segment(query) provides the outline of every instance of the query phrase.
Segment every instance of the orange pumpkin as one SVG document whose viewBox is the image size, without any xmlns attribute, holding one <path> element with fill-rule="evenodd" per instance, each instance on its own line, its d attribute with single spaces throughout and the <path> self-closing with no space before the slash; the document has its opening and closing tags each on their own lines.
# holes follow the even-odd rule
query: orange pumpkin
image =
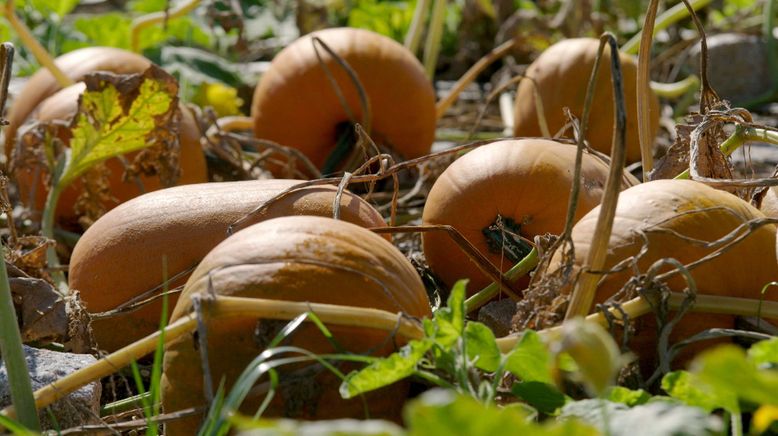
<svg viewBox="0 0 778 436">
<path fill-rule="evenodd" d="M 39 121 L 69 120 L 76 113 L 78 97 L 84 91 L 84 84 L 80 82 L 62 90 L 48 70 L 42 69 L 33 75 L 16 99 L 9 113 L 9 125 L 6 131 L 6 155 L 9 159 L 18 139 L 16 135 L 21 125 L 29 118 Z M 86 74 L 97 71 L 107 71 L 124 74 L 142 72 L 150 66 L 150 61 L 139 55 L 114 48 L 94 47 L 74 51 L 62 56 L 55 61 L 73 81 L 81 80 Z M 199 141 L 200 133 L 194 118 L 189 111 L 182 107 L 182 115 L 179 127 L 180 151 L 179 163 L 181 171 L 177 184 L 201 183 L 207 181 L 207 170 L 204 156 Z M 157 176 L 141 176 L 142 191 L 135 180 L 122 181 L 124 166 L 119 159 L 110 159 L 104 163 L 111 173 L 109 182 L 110 192 L 119 202 L 104 202 L 102 207 L 109 209 L 146 191 L 152 191 L 163 187 Z M 39 210 L 43 208 L 48 189 L 42 173 L 35 168 L 15 168 L 15 173 L 22 201 Z M 73 208 L 83 185 L 77 181 L 60 195 L 56 216 L 56 221 L 67 228 L 77 229 L 78 216 Z M 124 157 L 130 160 L 138 153 L 130 153 Z"/>
<path fill-rule="evenodd" d="M 757 209 L 733 195 L 690 180 L 658 180 L 632 187 L 620 194 L 604 270 L 611 268 L 619 262 L 637 254 L 644 242 L 641 233 L 647 238 L 647 250 L 636 265 L 644 273 L 652 263 L 663 258 L 673 258 L 684 264 L 689 264 L 713 252 L 716 248 L 706 248 L 691 241 L 717 241 L 746 221 L 764 217 Z M 776 258 L 776 229 L 773 224 L 761 227 L 717 257 L 691 270 L 698 292 L 704 294 L 758 299 L 763 285 L 778 278 L 778 262 Z M 734 328 L 733 316 L 689 313 L 672 331 L 671 343 L 686 338 L 707 328 L 720 327 Z M 651 314 L 637 320 L 639 330 L 633 341 L 632 348 L 641 358 L 641 364 L 646 368 L 653 368 L 656 355 L 655 319 Z M 592 210 L 575 225 L 572 234 L 576 258 L 576 265 L 578 269 L 587 258 L 600 207 Z M 594 303 L 602 303 L 620 289 L 631 275 L 631 270 L 609 275 L 599 284 Z M 681 291 L 687 286 L 681 275 L 676 275 L 666 283 L 674 291 Z M 682 356 L 682 361 L 708 343 L 703 342 L 686 350 Z M 776 301 L 775 293 L 768 293 L 767 297 Z M 558 264 L 559 258 L 552 260 L 552 266 Z M 672 268 L 667 266 L 660 271 L 668 271 Z"/>
<path fill-rule="evenodd" d="M 88 310 L 93 313 L 109 311 L 155 288 L 161 288 L 163 281 L 163 258 L 167 258 L 167 278 L 176 278 L 169 285 L 170 289 L 183 284 L 191 271 L 210 250 L 227 237 L 228 226 L 280 192 L 298 183 L 294 180 L 260 180 L 186 185 L 162 190 L 140 196 L 115 208 L 96 221 L 84 234 L 75 246 L 70 263 L 69 285 L 80 292 Z M 92 326 L 98 346 L 102 349 L 113 351 L 153 332 L 158 328 L 162 304 L 160 299 L 137 310 L 109 318 L 93 320 Z M 248 224 L 286 215 L 311 215 L 332 216 L 332 205 L 336 189 L 331 186 L 305 188 L 275 202 L 264 212 L 253 217 Z M 368 227 L 385 225 L 381 215 L 366 202 L 346 191 L 341 200 L 341 215 L 344 220 Z M 176 301 L 175 294 L 169 299 L 171 311 Z"/>
<path fill-rule="evenodd" d="M 485 234 L 500 215 L 507 230 L 532 241 L 535 236 L 547 233 L 558 234 L 563 231 L 575 164 L 576 147 L 545 139 L 525 139 L 495 142 L 478 148 L 461 157 L 446 169 L 435 183 L 428 196 L 422 219 L 424 224 L 445 224 L 453 226 L 496 266 L 505 271 L 523 256 L 512 258 L 500 249 L 501 244 Z M 469 278 L 469 293 L 476 292 L 491 282 L 446 234 L 429 232 L 422 235 L 424 255 L 431 269 L 446 285 L 451 286 L 459 279 Z M 606 163 L 584 152 L 582 170 L 582 184 L 575 216 L 576 220 L 599 204 L 609 169 Z M 625 173 L 625 188 L 638 181 Z"/>
<path fill-rule="evenodd" d="M 514 135 L 521 137 L 536 137 L 542 135 L 538 118 L 535 85 L 542 102 L 544 115 L 552 136 L 568 123 L 562 108 L 568 107 L 577 118 L 582 116 L 588 81 L 595 62 L 599 41 L 593 38 L 576 38 L 561 41 L 548 48 L 530 65 L 525 74 L 530 80 L 521 80 L 516 97 Z M 610 66 L 610 47 L 606 45 L 594 91 L 592 110 L 588 123 L 587 138 L 592 148 L 610 155 L 614 132 L 614 110 Z M 637 108 L 636 91 L 637 64 L 635 58 L 623 53 L 619 53 L 621 63 L 624 95 L 627 115 L 626 133 L 627 163 L 641 160 L 637 126 Z M 658 131 L 660 101 L 654 95 L 650 102 L 651 124 L 649 128 L 653 139 Z"/>
<path fill-rule="evenodd" d="M 415 317 L 430 316 L 429 302 L 423 285 L 412 265 L 391 243 L 364 228 L 348 223 L 320 217 L 287 217 L 266 221 L 246 228 L 222 242 L 205 257 L 188 281 L 171 318 L 173 322 L 192 311 L 191 297 L 212 291 L 218 295 L 293 301 L 305 301 L 382 309 Z M 289 381 L 286 367 L 281 369 L 281 384 L 276 391 L 277 398 L 266 415 L 313 419 L 330 419 L 340 417 L 363 417 L 365 413 L 361 399 L 343 400 L 338 393 L 339 379 L 326 372 Z M 224 378 L 227 391 L 250 361 L 263 351 L 265 346 L 255 333 L 258 323 L 256 318 L 243 319 L 206 319 L 209 363 L 213 381 Z M 162 401 L 165 411 L 170 412 L 201 405 L 204 401 L 200 355 L 192 335 L 187 335 L 167 343 L 163 368 Z M 331 326 L 332 333 L 344 350 L 355 353 L 389 354 L 394 348 L 394 340 L 387 340 L 389 333 L 372 329 Z M 371 418 L 397 418 L 407 391 L 407 385 L 400 383 L 366 396 Z M 305 324 L 284 342 L 288 345 L 295 346 L 320 354 L 333 352 L 331 345 L 313 325 Z M 173 436 L 195 434 L 200 418 L 193 417 L 167 423 L 167 433 Z M 262 398 L 255 398 L 244 403 L 243 410 L 255 412 Z"/>
<path fill-rule="evenodd" d="M 376 142 L 392 149 L 405 158 L 415 158 L 428 153 L 434 139 L 436 120 L 434 90 L 417 59 L 403 46 L 387 37 L 366 30 L 351 28 L 334 28 L 320 31 L 304 36 L 288 46 L 275 57 L 268 71 L 263 74 L 254 94 L 251 110 L 255 137 L 271 140 L 301 150 L 317 167 L 322 168 L 333 150 L 343 129 L 351 129 L 349 117 L 314 50 L 311 38 L 318 37 L 351 66 L 356 73 L 366 92 L 372 113 L 372 136 Z M 364 123 L 356 87 L 336 61 L 323 48 L 318 47 L 323 63 L 335 79 L 357 121 Z"/>
</svg>

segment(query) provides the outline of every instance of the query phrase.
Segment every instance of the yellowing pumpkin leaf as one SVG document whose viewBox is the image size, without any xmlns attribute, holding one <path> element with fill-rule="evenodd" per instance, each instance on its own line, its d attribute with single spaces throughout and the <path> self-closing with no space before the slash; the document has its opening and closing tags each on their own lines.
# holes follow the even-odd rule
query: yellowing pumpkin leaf
<svg viewBox="0 0 778 436">
<path fill-rule="evenodd" d="M 175 119 L 178 108 L 178 86 L 174 78 L 156 66 L 152 66 L 141 74 L 122 76 L 105 73 L 96 73 L 85 78 L 86 89 L 79 99 L 79 108 L 71 123 L 70 156 L 67 160 L 58 184 L 62 189 L 94 165 L 112 157 L 136 151 L 163 141 L 177 141 L 177 135 L 171 124 Z"/>
</svg>

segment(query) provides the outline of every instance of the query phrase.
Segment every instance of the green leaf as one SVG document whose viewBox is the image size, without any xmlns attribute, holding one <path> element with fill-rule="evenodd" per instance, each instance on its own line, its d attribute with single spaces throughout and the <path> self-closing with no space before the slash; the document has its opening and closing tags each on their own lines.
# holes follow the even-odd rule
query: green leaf
<svg viewBox="0 0 778 436">
<path fill-rule="evenodd" d="M 428 339 L 422 340 L 412 340 L 398 351 L 385 358 L 379 359 L 361 370 L 349 373 L 340 386 L 340 393 L 343 398 L 352 398 L 360 394 L 371 391 L 396 382 L 413 374 L 419 362 L 433 345 L 432 341 Z"/>
<path fill-rule="evenodd" d="M 630 407 L 647 403 L 651 399 L 651 395 L 647 392 L 641 389 L 633 390 L 620 386 L 613 386 L 609 391 L 606 397 L 609 401 L 624 404 Z"/>
<path fill-rule="evenodd" d="M 551 370 L 552 358 L 547 346 L 543 343 L 539 335 L 535 331 L 527 330 L 514 348 L 507 357 L 506 369 L 514 375 L 518 377 L 523 381 L 536 381 L 550 384 L 554 383 Z"/>
<path fill-rule="evenodd" d="M 39 433 L 28 429 L 20 423 L 4 415 L 0 415 L 0 429 L 4 429 L 10 432 L 15 436 L 35 436 L 41 434 Z"/>
<path fill-rule="evenodd" d="M 116 13 L 110 13 L 97 16 L 91 16 L 88 18 L 80 18 L 76 19 L 73 25 L 76 30 L 84 35 L 86 41 L 64 47 L 67 51 L 86 46 L 96 45 L 114 47 L 125 49 L 130 49 L 130 33 L 131 19 L 124 14 Z"/>
<path fill-rule="evenodd" d="M 177 85 L 172 77 L 157 67 L 152 65 L 143 75 L 121 76 L 114 76 L 97 73 L 86 78 L 87 88 L 80 98 L 78 111 L 71 124 L 70 158 L 58 183 L 59 188 L 63 188 L 94 165 L 112 157 L 139 150 L 166 138 L 171 133 L 168 128 L 173 115 L 177 109 Z"/>
<path fill-rule="evenodd" d="M 702 353 L 692 364 L 693 371 L 698 374 L 700 379 L 717 390 L 730 392 L 738 398 L 762 405 L 778 405 L 778 371 L 770 370 L 759 370 L 753 362 L 748 360 L 746 354 L 740 347 L 731 344 L 719 346 L 709 351 Z"/>
<path fill-rule="evenodd" d="M 672 397 L 680 400 L 688 405 L 698 407 L 710 412 L 717 409 L 722 408 L 732 413 L 740 413 L 737 397 L 735 393 L 705 383 L 695 374 L 685 371 L 677 371 L 666 374 L 662 381 L 662 388 Z"/>
<path fill-rule="evenodd" d="M 494 372 L 499 368 L 501 361 L 501 354 L 496 342 L 493 331 L 484 324 L 476 322 L 468 322 L 465 328 L 465 340 L 467 353 L 470 360 L 475 360 L 475 366 L 478 368 L 488 372 Z"/>
<path fill-rule="evenodd" d="M 396 424 L 390 422 L 378 420 L 364 420 L 346 419 L 314 421 L 315 422 L 287 419 L 279 419 L 275 420 L 265 419 L 252 419 L 241 414 L 235 413 L 229 419 L 237 429 L 246 431 L 239 434 L 250 434 L 254 436 L 317 436 L 327 435 L 360 436 L 400 436 L 406 434 L 404 430 Z"/>
<path fill-rule="evenodd" d="M 748 359 L 754 364 L 759 367 L 773 368 L 778 365 L 778 337 L 759 342 L 751 346 L 751 347 L 748 351 Z"/>
<path fill-rule="evenodd" d="M 78 4 L 80 0 L 26 0 L 24 3 L 31 5 L 36 10 L 40 12 L 45 16 L 49 16 L 51 14 L 55 14 L 60 18 L 64 17 L 72 11 Z M 17 8 L 21 5 L 17 4 Z"/>
<path fill-rule="evenodd" d="M 560 408 L 564 406 L 567 400 L 564 394 L 560 392 L 555 386 L 540 382 L 523 382 L 512 385 L 511 392 L 515 395 L 525 401 L 540 412 L 551 415 L 555 413 Z"/>
<path fill-rule="evenodd" d="M 444 348 L 448 348 L 455 344 L 464 332 L 465 320 L 465 297 L 467 280 L 461 280 L 456 283 L 452 289 L 448 300 L 447 307 L 442 308 L 435 312 L 433 323 L 436 326 L 434 335 L 436 342 Z"/>
<path fill-rule="evenodd" d="M 666 435 L 704 436 L 719 434 L 723 428 L 722 422 L 718 417 L 709 415 L 702 409 L 664 402 L 651 403 L 630 408 L 625 405 L 604 400 L 584 400 L 569 403 L 562 408 L 561 418 L 577 417 L 598 427 L 603 433 L 613 436 L 643 436 Z"/>
<path fill-rule="evenodd" d="M 543 436 L 550 435 L 593 435 L 597 433 L 594 429 L 575 420 L 539 425 L 532 422 L 521 408 L 515 407 L 500 408 L 492 405 L 486 406 L 479 403 L 472 397 L 457 394 L 450 390 L 435 389 L 426 392 L 405 407 L 404 416 L 411 435 L 449 435 L 492 436 L 502 434 L 522 434 Z"/>
</svg>

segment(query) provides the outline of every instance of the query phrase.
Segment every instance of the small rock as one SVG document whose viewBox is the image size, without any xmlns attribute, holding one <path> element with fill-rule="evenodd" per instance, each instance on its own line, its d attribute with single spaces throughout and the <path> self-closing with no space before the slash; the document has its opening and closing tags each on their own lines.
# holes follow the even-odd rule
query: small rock
<svg viewBox="0 0 778 436">
<path fill-rule="evenodd" d="M 769 91 L 772 85 L 767 62 L 766 46 L 758 36 L 733 33 L 723 33 L 707 37 L 707 41 L 709 57 L 708 72 L 710 83 L 721 98 L 728 100 L 734 105 L 744 103 Z M 700 49 L 698 44 L 690 51 L 690 59 L 687 65 L 689 71 L 699 75 L 699 65 Z"/>
<path fill-rule="evenodd" d="M 101 387 L 100 382 L 94 382 L 72 393 L 67 397 L 56 402 L 46 410 L 39 411 L 41 426 L 45 429 L 63 429 L 88 424 L 94 424 L 99 422 Z M 96 359 L 92 355 L 64 353 L 24 346 L 24 350 L 32 384 L 33 390 L 39 389 L 77 370 L 94 363 Z M 11 404 L 10 388 L 4 363 L 0 362 L 0 407 L 5 407 Z"/>
<path fill-rule="evenodd" d="M 508 298 L 497 301 L 492 301 L 481 308 L 478 314 L 478 321 L 488 326 L 494 333 L 496 337 L 502 337 L 508 335 L 511 330 L 513 317 L 517 311 L 516 302 Z"/>
</svg>

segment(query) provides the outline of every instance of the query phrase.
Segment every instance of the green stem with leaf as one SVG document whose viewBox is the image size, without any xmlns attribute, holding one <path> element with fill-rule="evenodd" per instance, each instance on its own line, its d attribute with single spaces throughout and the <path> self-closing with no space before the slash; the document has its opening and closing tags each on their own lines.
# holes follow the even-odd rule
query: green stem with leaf
<svg viewBox="0 0 778 436">
<path fill-rule="evenodd" d="M 41 231 L 41 235 L 55 242 L 54 229 L 57 204 L 63 188 L 57 179 L 54 182 L 48 193 L 42 216 Z M 67 280 L 61 268 L 56 251 L 56 243 L 47 247 L 47 264 L 50 269 L 50 274 L 55 286 L 61 294 L 65 295 L 69 294 Z"/>
<path fill-rule="evenodd" d="M 653 28 L 653 34 L 665 29 L 671 25 L 691 15 L 684 4 L 680 2 L 657 17 L 656 22 Z M 621 51 L 630 54 L 637 54 L 639 48 L 643 31 L 640 31 L 621 47 Z M 693 0 L 689 3 L 695 11 L 699 10 L 712 2 L 712 0 Z"/>
<path fill-rule="evenodd" d="M 738 125 L 732 135 L 720 145 L 720 151 L 727 157 L 747 142 L 760 142 L 767 143 L 778 146 L 778 132 L 753 127 L 749 127 Z M 675 179 L 689 179 L 690 173 L 687 168 L 684 172 L 675 177 Z"/>
<path fill-rule="evenodd" d="M 537 266 L 539 260 L 537 248 L 533 248 L 531 252 L 504 274 L 504 277 L 510 281 L 513 282 L 524 276 Z M 497 295 L 502 287 L 498 283 L 493 282 L 483 289 L 470 297 L 465 302 L 466 312 L 469 313 L 481 307 Z"/>
</svg>

